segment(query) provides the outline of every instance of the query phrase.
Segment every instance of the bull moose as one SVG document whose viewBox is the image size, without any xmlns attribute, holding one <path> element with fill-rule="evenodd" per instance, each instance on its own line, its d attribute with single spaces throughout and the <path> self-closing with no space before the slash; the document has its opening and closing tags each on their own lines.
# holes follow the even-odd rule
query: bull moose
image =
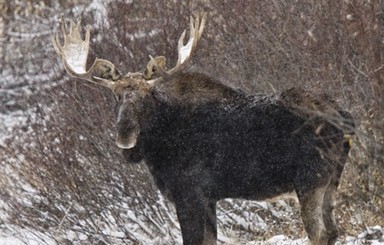
<svg viewBox="0 0 384 245">
<path fill-rule="evenodd" d="M 109 88 L 117 98 L 119 105 L 116 126 L 116 143 L 128 163 L 145 162 L 149 169 L 159 189 L 175 204 L 184 245 L 216 244 L 217 237 L 216 210 L 217 201 L 224 198 L 237 198 L 259 200 L 274 198 L 287 193 L 294 193 L 299 201 L 303 223 L 312 245 L 334 244 L 339 234 L 333 212 L 337 188 L 350 147 L 347 136 L 353 134 L 354 126 L 350 113 L 341 110 L 332 100 L 320 98 L 300 88 L 294 88 L 274 95 L 248 94 L 230 87 L 204 74 L 185 71 L 205 27 L 206 13 L 195 18 L 191 17 L 189 39 L 184 46 L 185 30 L 178 41 L 178 61 L 172 69 L 166 69 L 166 58 L 161 56 L 150 59 L 145 71 L 122 75 L 110 61 L 98 58 L 87 71 L 86 66 L 90 40 L 90 29 L 86 30 L 85 38 L 82 37 L 80 20 L 70 23 L 69 32 L 63 18 L 61 22 L 61 31 L 52 38 L 54 48 L 63 61 L 65 69 L 70 76 Z M 64 36 L 64 45 L 60 39 L 60 35 Z"/>
</svg>

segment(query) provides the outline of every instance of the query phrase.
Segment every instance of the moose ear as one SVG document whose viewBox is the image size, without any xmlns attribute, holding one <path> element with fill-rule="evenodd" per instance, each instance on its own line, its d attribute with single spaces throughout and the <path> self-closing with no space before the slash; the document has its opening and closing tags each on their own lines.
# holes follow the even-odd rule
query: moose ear
<svg viewBox="0 0 384 245">
<path fill-rule="evenodd" d="M 150 60 L 148 63 L 144 72 L 144 77 L 146 80 L 150 80 L 151 79 L 156 78 L 162 75 L 166 69 L 166 58 L 163 56 L 158 56 L 154 58 L 151 56 L 150 55 Z"/>
</svg>

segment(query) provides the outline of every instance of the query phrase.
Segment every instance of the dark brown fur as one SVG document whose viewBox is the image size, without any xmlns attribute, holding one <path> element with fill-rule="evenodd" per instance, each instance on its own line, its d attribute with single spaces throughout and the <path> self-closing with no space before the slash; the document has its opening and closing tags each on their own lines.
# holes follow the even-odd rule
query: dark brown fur
<svg viewBox="0 0 384 245">
<path fill-rule="evenodd" d="M 183 73 L 175 76 L 171 79 L 167 80 L 160 84 L 156 89 L 159 93 L 163 94 L 168 101 L 173 104 L 188 106 L 196 106 L 215 101 L 220 102 L 230 101 L 242 96 L 246 95 L 240 91 L 231 88 L 203 74 L 197 73 Z"/>
<path fill-rule="evenodd" d="M 117 125 L 117 133 L 121 136 L 129 136 L 133 130 L 137 139 L 135 147 L 122 151 L 128 162 L 137 162 L 144 160 L 151 172 L 157 185 L 164 194 L 174 201 L 182 231 L 184 244 L 215 244 L 217 234 L 216 221 L 216 202 L 223 198 L 241 198 L 258 200 L 269 199 L 288 192 L 296 191 L 302 210 L 302 216 L 305 228 L 313 245 L 334 244 L 337 234 L 337 229 L 333 214 L 334 203 L 336 191 L 349 148 L 345 143 L 343 123 L 353 128 L 353 123 L 349 114 L 340 110 L 332 101 L 320 99 L 300 89 L 292 89 L 275 96 L 256 95 L 248 96 L 204 75 L 196 73 L 181 73 L 167 79 L 161 83 L 149 86 L 143 81 L 128 83 L 122 90 L 121 104 Z"/>
<path fill-rule="evenodd" d="M 279 94 L 278 99 L 282 104 L 288 108 L 290 108 L 298 113 L 302 116 L 306 116 L 309 117 L 315 115 L 319 115 L 320 112 L 324 115 L 333 115 L 337 114 L 340 109 L 339 105 L 326 94 L 322 93 L 314 94 L 301 88 L 296 87 L 284 91 Z"/>
</svg>

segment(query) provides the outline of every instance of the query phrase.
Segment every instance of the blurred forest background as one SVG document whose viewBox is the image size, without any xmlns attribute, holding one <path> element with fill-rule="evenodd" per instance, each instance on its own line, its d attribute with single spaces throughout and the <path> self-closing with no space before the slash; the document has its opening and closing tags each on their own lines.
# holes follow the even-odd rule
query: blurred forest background
<svg viewBox="0 0 384 245">
<path fill-rule="evenodd" d="M 126 0 L 107 1 L 95 0 L 18 0 L 12 1 L 0 0 L 0 230 L 23 238 L 25 230 L 42 244 L 54 241 L 60 244 L 171 244 L 181 240 L 173 206 L 159 194 L 145 166 L 125 164 L 114 142 L 114 112 L 115 102 L 111 92 L 103 88 L 84 84 L 67 76 L 51 44 L 51 35 L 58 31 L 60 14 L 70 18 L 82 17 L 83 24 L 91 26 L 91 47 L 89 64 L 97 57 L 111 60 L 123 72 L 143 71 L 149 56 L 166 55 L 170 67 L 177 61 L 177 40 L 184 29 L 188 26 L 190 13 L 208 12 L 208 22 L 197 52 L 189 69 L 208 74 L 235 88 L 251 93 L 273 93 L 296 86 L 306 88 L 315 93 L 326 92 L 355 117 L 358 127 L 349 159 L 342 178 L 336 212 L 341 234 L 341 240 L 358 235 L 374 226 L 384 226 L 384 2 L 380 0 L 363 1 L 359 0 L 332 1 L 320 0 L 241 0 L 193 0 L 188 1 Z M 303 231 L 297 204 L 283 201 L 273 204 L 234 200 L 223 200 L 218 206 L 220 241 L 224 243 L 265 240 L 278 234 L 284 234 L 292 238 L 302 238 Z M 370 232 L 366 240 L 383 237 L 382 232 Z"/>
</svg>

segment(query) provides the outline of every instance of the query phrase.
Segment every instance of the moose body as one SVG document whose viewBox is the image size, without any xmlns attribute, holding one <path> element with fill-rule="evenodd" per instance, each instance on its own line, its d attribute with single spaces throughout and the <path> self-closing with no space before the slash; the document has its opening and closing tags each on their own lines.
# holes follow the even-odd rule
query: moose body
<svg viewBox="0 0 384 245">
<path fill-rule="evenodd" d="M 153 107 L 145 106 L 146 110 L 153 110 L 148 117 L 143 119 L 149 127 L 141 129 L 136 146 L 131 149 L 124 149 L 124 155 L 128 162 L 137 162 L 144 160 L 149 167 L 157 182 L 162 182 L 173 194 L 183 186 L 192 188 L 210 198 L 217 199 L 230 197 L 235 198 L 247 198 L 260 200 L 273 197 L 280 194 L 293 191 L 296 178 L 302 171 L 312 174 L 330 175 L 332 166 L 318 163 L 322 161 L 319 151 L 314 147 L 321 147 L 321 141 L 311 128 L 305 125 L 306 120 L 296 115 L 282 106 L 274 103 L 267 99 L 252 96 L 247 98 L 239 98 L 235 101 L 221 103 L 217 102 L 212 102 L 192 108 L 178 104 L 174 105 L 156 98 L 145 98 L 145 100 L 154 100 Z M 117 130 L 117 134 L 123 134 L 130 129 L 125 127 L 129 124 L 124 122 Z M 335 131 L 333 137 L 335 141 L 343 142 L 343 133 Z M 133 118 L 137 115 L 127 114 L 126 118 Z M 316 181 L 312 176 L 309 182 Z M 188 196 L 193 192 L 188 191 Z"/>
<path fill-rule="evenodd" d="M 157 185 L 175 204 L 182 231 L 184 244 L 212 244 L 217 235 L 215 207 L 217 201 L 224 198 L 239 198 L 255 200 L 264 200 L 295 191 L 302 206 L 302 215 L 307 229 L 314 230 L 309 235 L 321 242 L 317 244 L 329 244 L 337 237 L 337 230 L 332 213 L 336 191 L 349 147 L 345 141 L 343 131 L 322 118 L 307 118 L 296 114 L 294 109 L 290 109 L 273 97 L 261 96 L 247 96 L 234 92 L 231 98 L 207 102 L 200 104 L 174 103 L 173 94 L 166 95 L 164 91 L 158 92 L 153 88 L 152 92 L 133 104 L 145 109 L 147 117 L 141 118 L 140 125 L 147 125 L 140 130 L 135 147 L 123 150 L 124 157 L 129 162 L 144 161 L 148 166 Z M 125 115 L 118 119 L 117 134 L 127 135 L 131 128 L 124 119 L 132 120 L 138 115 L 124 109 Z M 199 81 L 200 74 L 185 74 L 186 79 L 194 78 Z M 324 124 L 321 132 L 316 132 L 316 128 Z M 186 81 L 179 76 L 181 82 Z M 192 79 L 188 83 L 195 83 Z"/>
<path fill-rule="evenodd" d="M 73 53 L 70 44 L 78 44 L 77 52 L 83 52 L 79 57 L 87 57 L 89 41 L 89 30 L 84 41 L 80 38 L 80 21 L 76 26 L 72 23 L 70 33 L 66 35 L 65 25 L 61 26 L 66 39 L 63 47 L 57 36 L 53 41 L 56 51 L 63 58 L 65 67 L 70 75 L 111 88 L 120 103 L 116 123 L 117 146 L 121 148 L 126 161 L 130 163 L 143 162 L 147 165 L 159 189 L 175 204 L 184 244 L 215 244 L 217 236 L 216 215 L 216 201 L 225 198 L 241 198 L 255 200 L 269 199 L 287 193 L 296 192 L 301 208 L 303 222 L 312 244 L 334 244 L 337 237 L 337 228 L 333 212 L 337 187 L 349 150 L 349 144 L 345 137 L 354 127 L 349 113 L 342 111 L 334 104 L 315 99 L 300 89 L 289 90 L 275 96 L 255 95 L 246 95 L 202 74 L 183 72 L 185 64 L 190 58 L 179 58 L 176 68 L 165 71 L 165 60 L 161 57 L 161 65 L 157 65 L 156 59 L 151 59 L 144 73 L 129 73 L 123 78 L 109 61 L 97 59 L 92 67 L 86 72 L 85 61 L 73 63 L 73 58 L 66 57 Z M 190 45 L 182 46 L 183 35 L 179 42 L 179 51 L 187 46 L 191 55 L 203 29 L 205 21 L 205 15 L 199 27 L 199 19 L 191 23 Z M 76 67 L 79 63 L 83 63 L 83 68 Z"/>
</svg>

